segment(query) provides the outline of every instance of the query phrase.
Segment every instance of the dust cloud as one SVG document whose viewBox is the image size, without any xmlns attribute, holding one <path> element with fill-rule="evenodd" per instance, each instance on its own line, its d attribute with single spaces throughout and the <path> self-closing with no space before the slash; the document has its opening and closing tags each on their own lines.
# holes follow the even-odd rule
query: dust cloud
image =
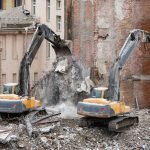
<svg viewBox="0 0 150 150">
<path fill-rule="evenodd" d="M 61 113 L 60 117 L 66 119 L 71 119 L 76 118 L 80 115 L 77 115 L 77 108 L 72 102 L 68 101 L 64 102 L 62 102 L 54 106 L 50 106 L 46 107 L 46 110 L 47 112 L 52 111 L 60 112 Z"/>
</svg>

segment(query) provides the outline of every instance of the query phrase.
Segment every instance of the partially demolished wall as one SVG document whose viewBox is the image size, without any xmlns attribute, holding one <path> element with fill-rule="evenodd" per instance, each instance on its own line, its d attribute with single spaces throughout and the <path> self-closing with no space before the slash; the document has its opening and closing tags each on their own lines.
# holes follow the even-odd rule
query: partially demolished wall
<svg viewBox="0 0 150 150">
<path fill-rule="evenodd" d="M 68 21 L 72 20 L 71 33 L 69 29 L 68 33 L 71 37 L 73 42 L 73 54 L 82 61 L 82 63 L 89 67 L 96 65 L 99 69 L 99 71 L 104 77 L 106 80 L 108 77 L 110 68 L 113 62 L 118 55 L 121 48 L 125 40 L 128 35 L 130 30 L 137 28 L 145 30 L 150 31 L 150 15 L 148 15 L 150 12 L 150 5 L 149 0 L 87 0 L 77 0 L 72 2 L 66 11 L 73 14 L 71 16 L 67 14 L 68 18 Z M 121 99 L 125 101 L 129 105 L 136 107 L 135 100 L 137 97 L 140 108 L 150 107 L 150 99 L 149 95 L 150 91 L 148 87 L 150 86 L 150 50 L 149 45 L 140 44 L 130 58 L 123 69 L 121 73 Z M 136 75 L 144 77 L 137 81 L 129 79 L 132 75 Z M 107 79 L 104 83 L 104 86 L 107 86 Z M 69 0 L 68 0 L 65 2 L 69 4 Z"/>
<path fill-rule="evenodd" d="M 81 61 L 81 62 L 86 68 L 95 66 L 99 68 L 99 72 L 104 78 L 103 86 L 107 86 L 107 80 L 109 73 L 110 68 L 113 62 L 118 55 L 121 48 L 125 40 L 129 33 L 129 31 L 135 28 L 139 28 L 145 30 L 150 31 L 150 26 L 149 22 L 150 20 L 149 11 L 150 5 L 149 0 L 140 0 L 136 1 L 130 0 L 93 0 L 75 0 L 77 1 L 66 0 L 66 8 L 65 17 L 67 21 L 65 25 L 68 33 L 65 33 L 67 38 L 71 39 L 73 43 L 73 55 Z M 121 73 L 121 99 L 131 106 L 136 107 L 136 100 L 138 101 L 140 108 L 150 107 L 150 98 L 149 96 L 150 88 L 148 88 L 150 85 L 150 49 L 148 44 L 140 44 L 130 58 L 123 69 Z M 69 88 L 72 84 L 72 82 L 68 81 L 68 86 L 66 80 L 65 75 L 63 75 L 64 84 Z M 61 76 L 55 73 L 54 79 L 60 80 Z M 41 86 L 42 91 L 47 90 L 42 84 Z M 131 77 L 138 76 L 139 80 L 135 80 Z M 47 81 L 45 76 L 45 80 L 43 80 L 43 84 Z M 56 84 L 58 88 L 61 85 Z M 53 85 L 54 90 L 55 85 Z M 46 76 L 49 78 L 49 75 Z M 75 99 L 77 99 L 75 95 Z"/>
<path fill-rule="evenodd" d="M 57 58 L 57 60 L 53 65 L 53 69 L 49 72 L 40 80 L 33 86 L 32 91 L 32 95 L 33 95 L 37 98 L 43 101 L 43 105 L 50 105 L 57 104 L 61 102 L 64 102 L 69 101 L 75 104 L 77 104 L 77 102 L 87 96 L 88 96 L 87 93 L 90 93 L 91 86 L 93 86 L 93 84 L 91 80 L 89 78 L 89 71 L 78 62 L 70 56 L 65 56 L 67 57 L 61 57 Z"/>
</svg>

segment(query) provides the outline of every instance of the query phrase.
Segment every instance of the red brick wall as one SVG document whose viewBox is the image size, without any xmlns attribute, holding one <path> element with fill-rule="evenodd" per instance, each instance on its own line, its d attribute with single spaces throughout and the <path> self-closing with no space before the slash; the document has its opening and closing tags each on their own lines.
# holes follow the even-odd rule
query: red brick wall
<svg viewBox="0 0 150 150">
<path fill-rule="evenodd" d="M 70 8 L 71 18 L 71 32 L 70 37 L 73 42 L 73 52 L 76 57 L 82 61 L 86 66 L 91 67 L 94 65 L 94 61 L 96 58 L 96 63 L 99 68 L 100 73 L 102 73 L 107 78 L 109 74 L 109 70 L 112 63 L 117 56 L 125 40 L 129 33 L 129 31 L 135 28 L 138 28 L 150 31 L 150 0 L 124 0 L 120 1 L 116 0 L 73 0 Z M 128 77 L 131 77 L 131 75 L 150 75 L 150 45 L 147 45 L 147 51 L 144 44 L 140 44 L 136 49 L 129 59 L 122 71 L 121 76 L 122 81 L 121 84 L 121 93 L 122 99 L 126 101 L 130 105 L 135 105 L 135 96 L 138 99 L 140 107 L 150 107 L 150 98 L 149 93 L 150 85 L 150 81 L 137 81 L 127 80 Z"/>
<path fill-rule="evenodd" d="M 91 67 L 93 64 L 93 55 L 94 51 L 93 44 L 93 33 L 94 29 L 93 28 L 94 14 L 91 1 L 87 1 L 75 0 L 77 1 L 73 1 L 72 10 L 72 32 L 73 48 L 73 52 L 76 57 L 77 58 L 81 60 L 84 65 L 89 66 Z"/>
<path fill-rule="evenodd" d="M 72 10 L 71 12 L 72 8 L 72 5 L 71 0 L 65 0 L 64 3 L 64 11 L 65 9 L 64 16 L 64 27 L 65 29 L 64 30 L 65 34 L 64 32 L 65 39 L 67 39 L 71 40 L 72 36 L 71 38 L 71 32 L 72 20 L 71 16 L 72 18 Z"/>
</svg>

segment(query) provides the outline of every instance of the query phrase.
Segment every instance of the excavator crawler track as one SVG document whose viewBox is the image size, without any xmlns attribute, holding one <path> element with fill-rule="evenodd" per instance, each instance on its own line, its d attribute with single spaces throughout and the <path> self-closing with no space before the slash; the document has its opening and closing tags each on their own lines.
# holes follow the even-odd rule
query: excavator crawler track
<svg viewBox="0 0 150 150">
<path fill-rule="evenodd" d="M 117 132 L 121 132 L 128 127 L 138 123 L 139 121 L 138 117 L 134 116 L 130 117 L 132 116 L 120 116 L 116 117 L 108 118 L 104 118 L 88 117 L 84 117 L 80 118 L 79 125 L 81 127 L 89 127 L 93 126 L 108 127 L 108 130 L 111 131 Z"/>
<path fill-rule="evenodd" d="M 123 130 L 128 127 L 138 123 L 139 121 L 138 117 L 136 116 L 120 116 L 117 118 L 112 120 L 108 123 L 108 127 L 109 131 L 121 132 Z"/>
<path fill-rule="evenodd" d="M 79 125 L 80 127 L 84 127 L 97 126 L 107 126 L 110 120 L 110 118 L 103 118 L 89 117 L 82 117 L 81 119 L 80 117 Z"/>
</svg>

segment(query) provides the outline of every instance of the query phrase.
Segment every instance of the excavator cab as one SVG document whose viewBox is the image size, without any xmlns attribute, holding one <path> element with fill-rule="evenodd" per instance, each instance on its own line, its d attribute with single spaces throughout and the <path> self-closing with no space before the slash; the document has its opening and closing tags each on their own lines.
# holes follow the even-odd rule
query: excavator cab
<svg viewBox="0 0 150 150">
<path fill-rule="evenodd" d="M 6 83 L 8 84 L 4 84 L 3 87 L 3 94 L 18 94 L 19 92 L 19 87 L 18 83 Z"/>
<path fill-rule="evenodd" d="M 108 89 L 107 87 L 95 87 L 97 88 L 93 88 L 91 93 L 91 97 L 96 98 L 106 98 L 107 97 Z"/>
</svg>

